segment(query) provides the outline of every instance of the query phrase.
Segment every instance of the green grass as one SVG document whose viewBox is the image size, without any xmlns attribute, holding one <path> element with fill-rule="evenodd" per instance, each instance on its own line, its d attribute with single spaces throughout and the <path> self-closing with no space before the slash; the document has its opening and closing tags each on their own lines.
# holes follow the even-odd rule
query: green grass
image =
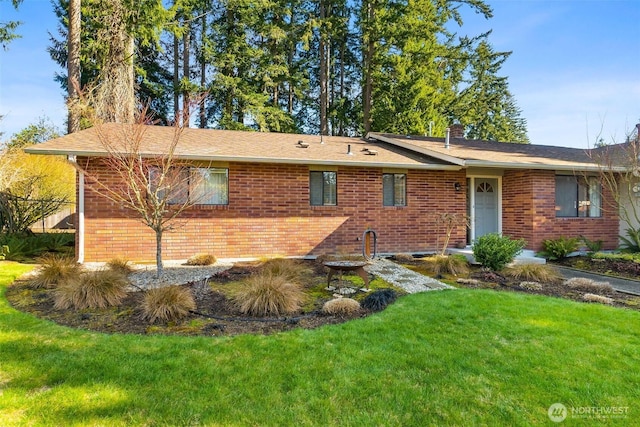
<svg viewBox="0 0 640 427">
<path fill-rule="evenodd" d="M 32 267 L 0 262 L 0 426 L 149 425 L 300 426 L 397 425 L 551 425 L 546 409 L 557 401 L 569 407 L 628 407 L 627 417 L 616 424 L 633 424 L 640 414 L 640 378 L 640 312 L 524 294 L 474 290 L 431 292 L 403 297 L 382 312 L 363 319 L 314 330 L 301 330 L 270 336 L 240 336 L 229 338 L 110 335 L 68 329 L 9 308 L 3 293 L 7 283 Z M 594 419 L 571 419 L 571 425 L 592 425 Z"/>
</svg>

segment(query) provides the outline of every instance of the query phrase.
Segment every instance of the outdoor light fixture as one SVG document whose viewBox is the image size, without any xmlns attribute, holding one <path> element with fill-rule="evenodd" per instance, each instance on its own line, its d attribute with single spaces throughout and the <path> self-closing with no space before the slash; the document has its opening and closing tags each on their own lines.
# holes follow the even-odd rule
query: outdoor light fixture
<svg viewBox="0 0 640 427">
<path fill-rule="evenodd" d="M 460 191 L 461 189 L 461 184 L 457 182 L 455 184 L 454 182 L 454 187 L 455 191 Z"/>
</svg>

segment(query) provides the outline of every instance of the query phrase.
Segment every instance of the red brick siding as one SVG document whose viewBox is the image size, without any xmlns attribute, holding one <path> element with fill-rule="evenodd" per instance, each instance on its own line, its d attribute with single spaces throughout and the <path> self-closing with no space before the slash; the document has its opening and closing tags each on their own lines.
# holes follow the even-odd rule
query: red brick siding
<svg viewBox="0 0 640 427">
<path fill-rule="evenodd" d="M 609 208 L 614 202 L 611 194 L 603 187 L 603 207 L 602 218 L 557 218 L 555 211 L 555 172 L 538 170 L 509 170 L 504 173 L 503 184 L 503 234 L 526 239 L 528 249 L 541 250 L 543 240 L 561 237 L 576 237 L 583 235 L 592 240 L 603 240 L 606 249 L 612 249 L 618 246 L 618 217 L 616 209 Z"/>
<path fill-rule="evenodd" d="M 338 168 L 338 206 L 309 206 L 309 167 L 302 165 L 231 163 L 229 167 L 229 206 L 197 206 L 184 213 L 174 231 L 165 234 L 163 240 L 163 259 L 184 259 L 196 253 L 207 252 L 222 258 L 273 256 L 300 256 L 339 252 L 356 253 L 361 251 L 361 235 L 369 227 L 377 231 L 379 253 L 416 252 L 435 249 L 438 245 L 439 234 L 432 215 L 437 212 L 465 212 L 464 171 L 453 172 L 439 171 L 409 171 L 407 178 L 407 207 L 382 207 L 382 168 Z M 97 194 L 87 191 L 85 202 L 85 261 L 104 261 L 121 255 L 133 261 L 152 261 L 155 256 L 155 238 L 153 232 L 128 212 Z M 451 244 L 465 240 L 465 230 L 460 228 L 452 235 Z M 103 182 L 114 181 L 103 168 L 99 173 Z M 463 186 L 462 191 L 454 192 L 454 182 L 460 182 Z"/>
</svg>

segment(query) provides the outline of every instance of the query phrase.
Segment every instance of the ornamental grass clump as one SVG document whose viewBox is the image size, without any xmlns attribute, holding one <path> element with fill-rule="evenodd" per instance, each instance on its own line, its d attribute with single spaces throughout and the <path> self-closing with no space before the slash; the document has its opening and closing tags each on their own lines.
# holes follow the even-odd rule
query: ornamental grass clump
<svg viewBox="0 0 640 427">
<path fill-rule="evenodd" d="M 192 311 L 196 309 L 196 303 L 192 293 L 188 288 L 176 285 L 172 285 L 159 288 L 150 289 L 145 294 L 142 305 L 143 317 L 152 323 L 158 320 L 166 322 L 180 320 L 187 316 Z"/>
<path fill-rule="evenodd" d="M 106 266 L 113 271 L 118 272 L 126 276 L 127 275 L 133 272 L 134 269 L 129 261 L 123 258 L 114 258 L 106 263 Z"/>
<path fill-rule="evenodd" d="M 341 316 L 350 315 L 359 311 L 360 309 L 360 303 L 354 299 L 348 298 L 335 298 L 324 303 L 322 310 L 323 313 L 331 315 L 336 315 Z"/>
<path fill-rule="evenodd" d="M 503 236 L 497 233 L 490 233 L 484 235 L 477 239 L 472 248 L 475 260 L 484 267 L 495 271 L 499 271 L 505 268 L 522 251 L 526 244 L 525 240 L 521 239 L 513 240 L 507 236 Z"/>
<path fill-rule="evenodd" d="M 595 302 L 607 305 L 609 305 L 613 304 L 613 299 L 609 297 L 604 296 L 590 293 L 585 293 L 582 297 L 584 301 L 591 302 Z"/>
<path fill-rule="evenodd" d="M 215 264 L 217 260 L 215 256 L 211 254 L 204 253 L 200 253 L 192 256 L 186 261 L 186 265 L 193 266 L 206 266 L 210 265 Z"/>
<path fill-rule="evenodd" d="M 81 273 L 81 267 L 72 257 L 54 254 L 48 254 L 39 258 L 38 262 L 41 266 L 37 274 L 30 282 L 31 286 L 35 288 L 50 288 L 69 279 L 76 277 Z"/>
<path fill-rule="evenodd" d="M 584 292 L 595 293 L 612 293 L 614 290 L 609 282 L 598 282 L 587 278 L 575 277 L 566 280 L 563 284 L 568 287 L 577 290 Z"/>
<path fill-rule="evenodd" d="M 253 275 L 243 282 L 243 286 L 233 294 L 232 299 L 241 313 L 259 317 L 264 316 L 278 316 L 293 313 L 299 311 L 305 299 L 305 295 L 301 286 L 282 275 L 275 275 L 269 272 L 264 272 Z"/>
<path fill-rule="evenodd" d="M 364 298 L 361 303 L 361 307 L 373 311 L 380 311 L 386 308 L 387 306 L 395 301 L 397 297 L 397 293 L 392 289 L 381 289 L 371 293 Z"/>
<path fill-rule="evenodd" d="M 436 274 L 465 275 L 469 273 L 469 266 L 465 255 L 455 254 L 453 255 L 436 255 L 425 259 L 430 265 L 430 269 Z"/>
<path fill-rule="evenodd" d="M 508 276 L 518 280 L 533 282 L 538 282 L 553 283 L 558 282 L 561 278 L 560 274 L 558 273 L 556 269 L 546 264 L 541 264 L 526 263 L 522 264 L 517 264 L 505 269 L 504 273 Z"/>
<path fill-rule="evenodd" d="M 296 260 L 283 258 L 274 258 L 264 261 L 261 265 L 262 271 L 266 274 L 274 276 L 282 276 L 288 280 L 293 281 L 299 281 L 304 277 L 310 275 L 312 271 L 309 267 Z"/>
<path fill-rule="evenodd" d="M 58 285 L 53 294 L 54 298 L 54 307 L 57 309 L 68 309 L 73 308 L 79 310 L 89 308 L 103 308 L 118 305 L 127 294 L 126 289 L 129 283 L 126 277 L 122 274 L 109 269 L 103 269 L 99 270 L 84 272 L 77 276 L 69 278 Z"/>
</svg>

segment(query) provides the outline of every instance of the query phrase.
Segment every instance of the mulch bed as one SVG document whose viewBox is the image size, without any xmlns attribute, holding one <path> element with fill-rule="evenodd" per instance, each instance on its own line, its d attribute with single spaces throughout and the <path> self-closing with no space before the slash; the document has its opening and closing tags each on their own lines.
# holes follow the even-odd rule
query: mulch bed
<svg viewBox="0 0 640 427">
<path fill-rule="evenodd" d="M 53 304 L 52 291 L 47 289 L 33 289 L 27 281 L 17 281 L 7 288 L 6 297 L 12 306 L 21 311 L 70 327 L 108 333 L 156 334 L 226 336 L 245 334 L 270 334 L 299 328 L 312 329 L 325 325 L 341 323 L 369 315 L 370 311 L 363 309 L 351 315 L 345 316 L 324 315 L 320 310 L 323 304 L 333 296 L 328 292 L 315 300 L 311 311 L 296 313 L 286 317 L 251 318 L 239 312 L 227 297 L 221 292 L 215 291 L 204 281 L 182 285 L 191 289 L 197 304 L 197 309 L 185 319 L 175 323 L 158 321 L 152 324 L 142 317 L 141 304 L 143 296 L 142 292 L 130 292 L 119 306 L 102 309 L 72 310 L 56 310 Z M 221 285 L 246 278 L 256 270 L 254 266 L 240 265 L 220 273 L 209 280 Z M 316 273 L 317 281 L 326 281 L 326 274 L 319 268 Z"/>
</svg>

